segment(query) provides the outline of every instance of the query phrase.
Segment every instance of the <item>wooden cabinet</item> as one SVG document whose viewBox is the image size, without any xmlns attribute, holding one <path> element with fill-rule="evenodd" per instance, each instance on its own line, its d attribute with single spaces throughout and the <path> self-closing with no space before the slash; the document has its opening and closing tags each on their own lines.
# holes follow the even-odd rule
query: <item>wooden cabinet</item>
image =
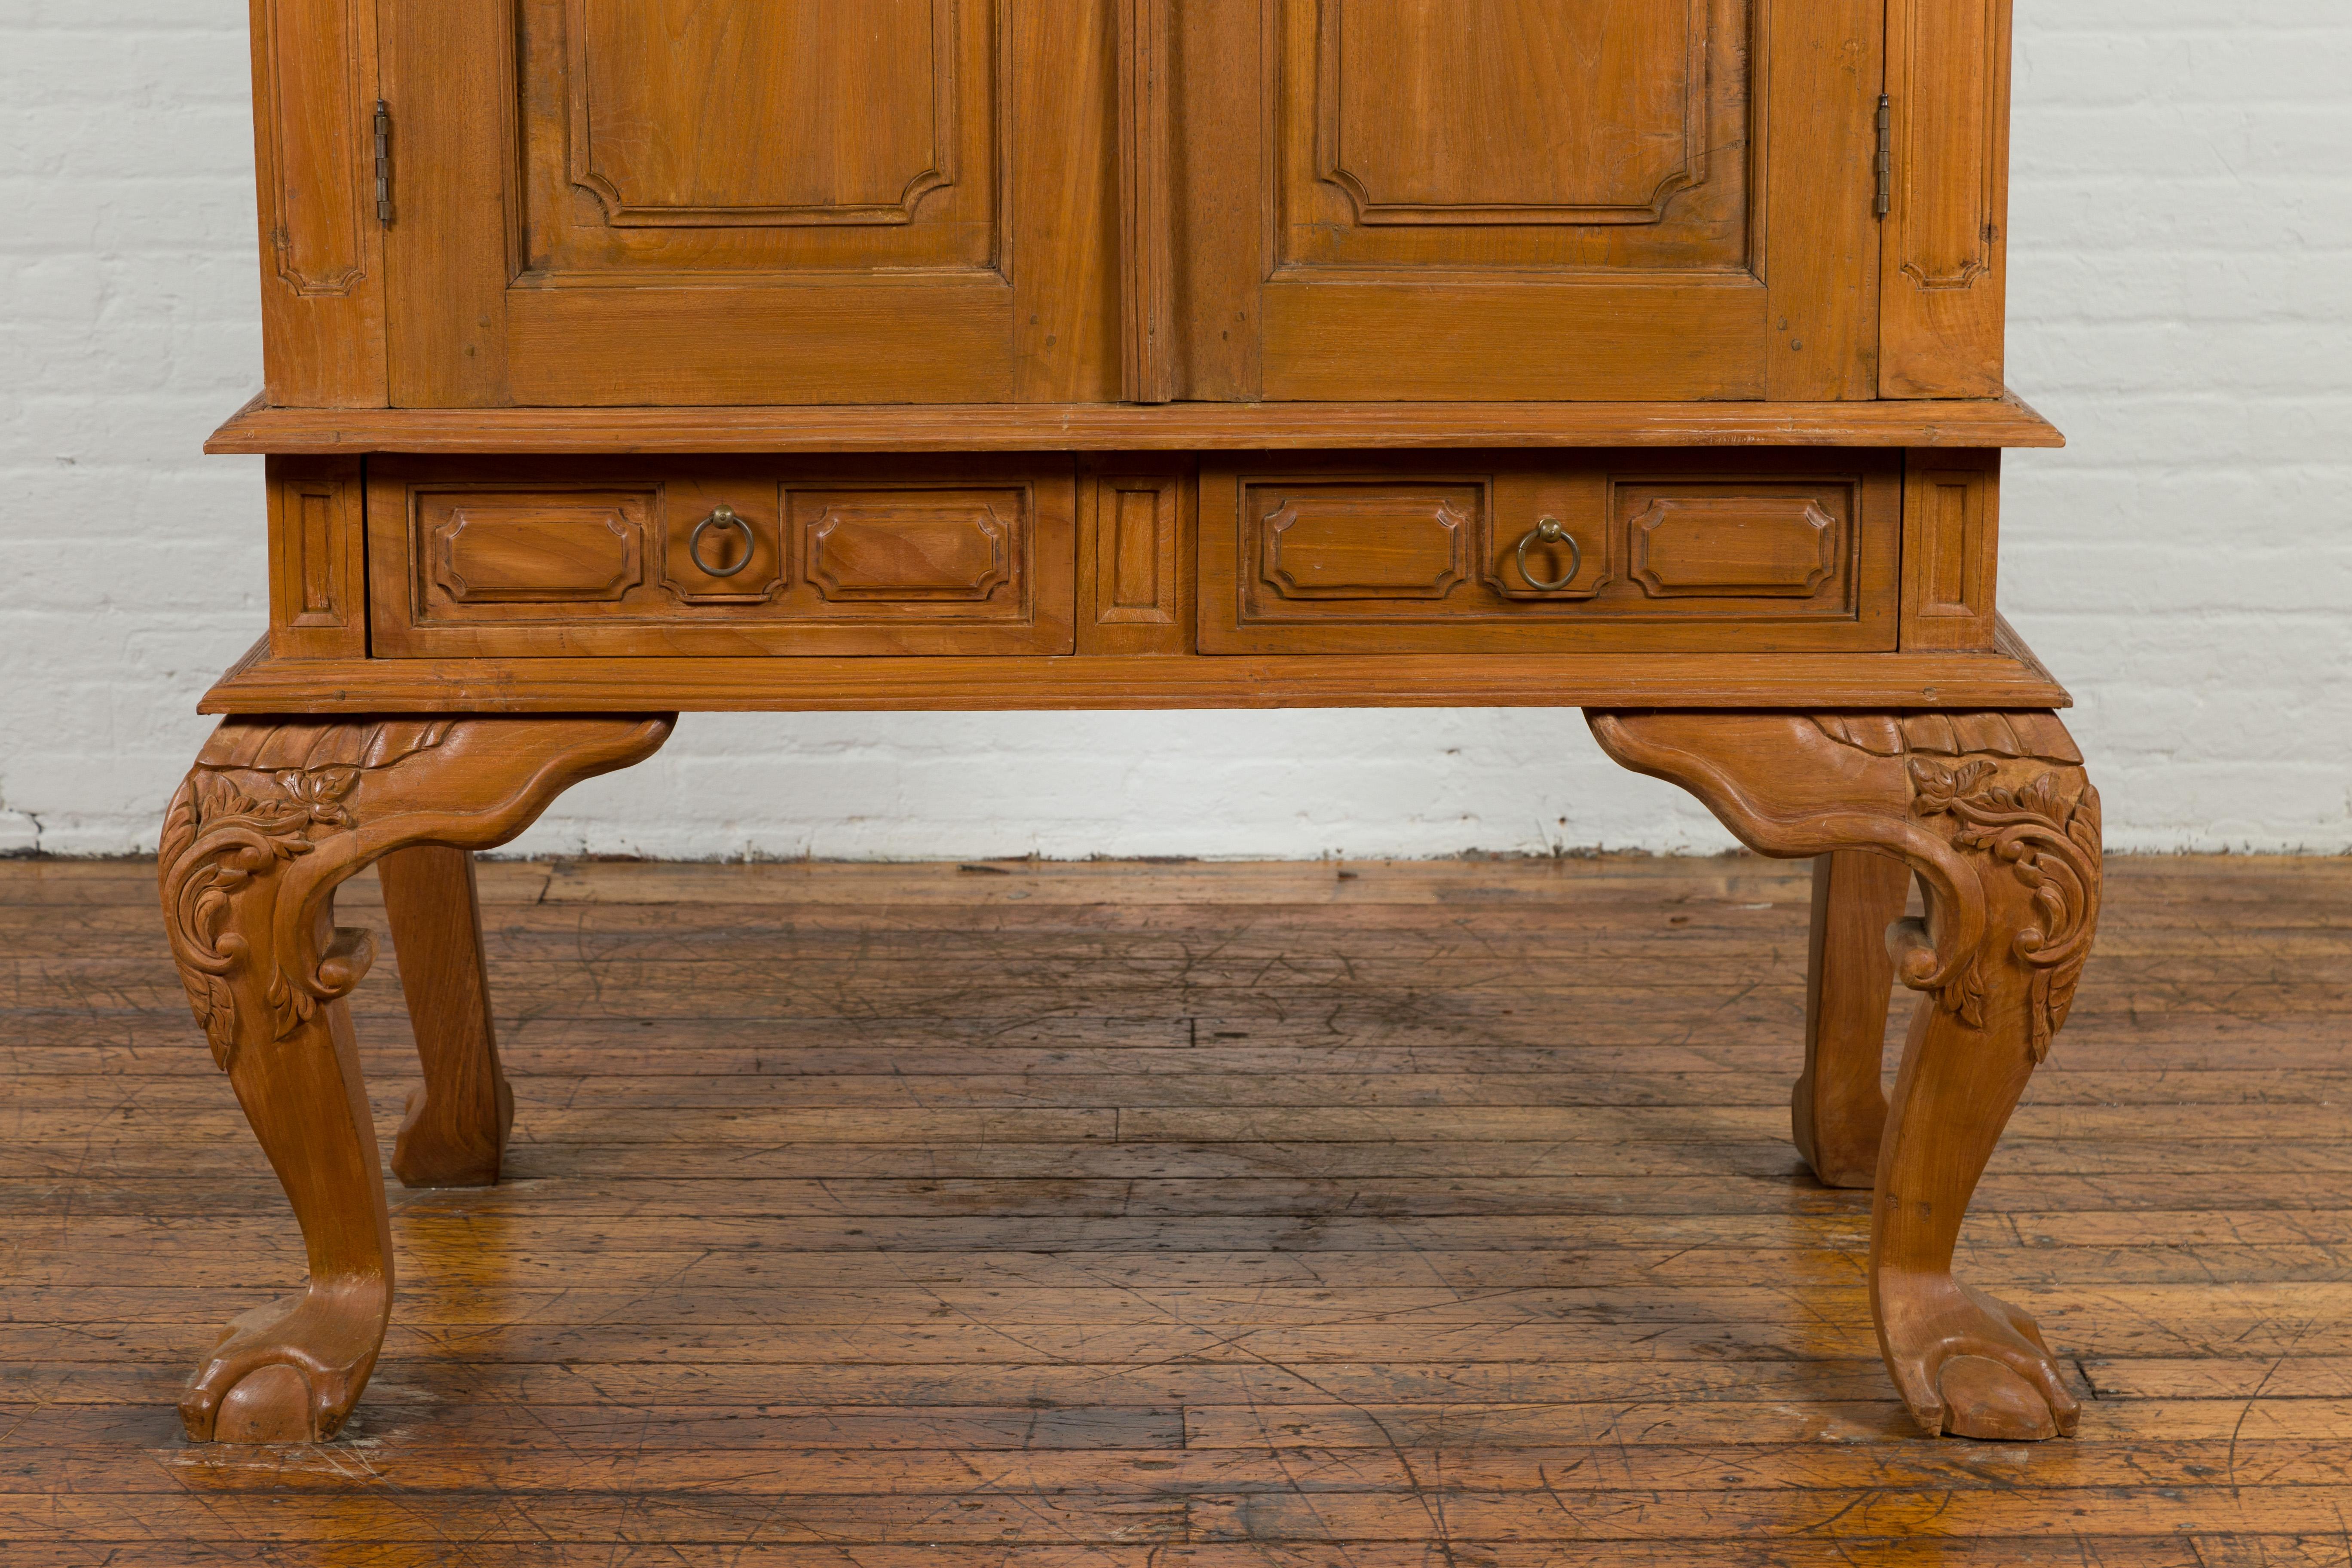
<svg viewBox="0 0 2352 1568">
<path fill-rule="evenodd" d="M 1795 1133 L 1825 1181 L 1877 1181 L 1871 1297 L 1895 1384 L 1927 1431 L 2029 1438 L 2073 1429 L 2075 1403 L 2026 1315 L 1957 1285 L 1949 1264 L 1976 1174 L 2064 1015 L 2096 924 L 2098 799 L 2054 710 L 2069 700 L 1997 614 L 2001 450 L 2062 443 L 2003 384 L 2009 0 L 252 0 L 266 388 L 210 445 L 269 458 L 269 635 L 204 699 L 229 718 L 200 757 L 163 829 L 163 904 L 189 998 L 303 1223 L 311 1281 L 293 1308 L 238 1319 L 182 1402 L 191 1436 L 262 1441 L 331 1434 L 365 1386 L 390 1313 L 389 1229 L 345 996 L 368 966 L 367 935 L 332 927 L 333 887 L 379 858 L 399 942 L 436 955 L 408 993 L 427 1069 L 397 1155 L 404 1181 L 495 1180 L 507 1125 L 464 852 L 511 839 L 572 782 L 649 756 L 679 710 L 1582 705 L 1610 755 L 1689 789 L 1758 851 L 1825 859 Z M 1883 1102 L 1877 1028 L 1893 979 L 1923 994 L 1893 1104 Z M 1901 923 L 1902 887 L 1867 857 L 1906 868 L 1927 892 L 1926 919 Z"/>
<path fill-rule="evenodd" d="M 381 11 L 332 0 L 255 0 L 274 404 L 394 408 L 1194 401 L 1853 400 L 2000 395 L 2008 22 L 2004 0 L 529 0 L 509 8 L 432 0 Z"/>
</svg>

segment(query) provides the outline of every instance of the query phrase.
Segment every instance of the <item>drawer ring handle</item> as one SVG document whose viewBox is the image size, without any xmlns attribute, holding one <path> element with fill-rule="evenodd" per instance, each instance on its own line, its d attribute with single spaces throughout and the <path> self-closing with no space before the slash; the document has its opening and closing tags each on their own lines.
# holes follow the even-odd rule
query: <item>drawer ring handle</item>
<svg viewBox="0 0 2352 1568">
<path fill-rule="evenodd" d="M 1582 564 L 1580 544 L 1555 518 L 1545 518 L 1518 542 L 1517 556 L 1519 574 L 1530 587 L 1540 592 L 1558 592 L 1568 588 L 1580 572 Z M 1539 581 L 1530 571 L 1528 558 L 1530 546 L 1538 542 L 1548 544 L 1566 543 L 1570 552 L 1570 563 L 1565 575 L 1553 582 Z"/>
<path fill-rule="evenodd" d="M 688 553 L 695 566 L 709 576 L 721 579 L 731 578 L 748 566 L 756 552 L 756 540 L 750 524 L 725 503 L 721 503 L 696 527 L 690 538 Z M 702 544 L 705 533 L 715 527 L 731 528 L 740 532 L 744 546 L 743 557 L 731 566 L 722 569 L 711 566 L 703 560 Z"/>
</svg>

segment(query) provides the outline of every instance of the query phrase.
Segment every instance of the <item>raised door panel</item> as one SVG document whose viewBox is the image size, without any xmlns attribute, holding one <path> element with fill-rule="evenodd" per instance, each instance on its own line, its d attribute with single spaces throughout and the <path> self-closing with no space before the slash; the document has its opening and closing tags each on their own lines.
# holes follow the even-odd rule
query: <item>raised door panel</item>
<svg viewBox="0 0 2352 1568">
<path fill-rule="evenodd" d="M 1748 254 L 1747 165 L 1735 131 L 1747 123 L 1749 90 L 1746 5 L 1715 0 L 1292 0 L 1285 59 L 1284 263 L 1492 268 L 1625 266 L 1674 271 L 1738 269 Z"/>
<path fill-rule="evenodd" d="M 1770 487 L 1750 481 L 1712 486 L 1624 487 L 1619 494 L 1635 509 L 1627 528 L 1631 574 L 1649 597 L 1813 598 L 1836 574 L 1848 531 L 1814 486 Z"/>
<path fill-rule="evenodd" d="M 1883 44 L 1879 13 L 1865 0 L 1266 0 L 1263 54 L 1265 255 L 1254 313 L 1226 288 L 1213 306 L 1237 321 L 1262 320 L 1261 394 L 1275 399 L 1661 399 L 1869 396 L 1874 389 L 1872 195 L 1868 163 Z M 1194 242 L 1244 243 L 1234 226 L 1218 221 L 1234 192 L 1197 171 L 1185 183 L 1186 216 Z M 1247 356 L 1197 353 L 1193 385 L 1228 382 Z M 1194 43 L 1187 55 L 1233 63 Z"/>
<path fill-rule="evenodd" d="M 992 144 L 998 118 L 992 70 L 996 29 L 986 0 L 793 0 L 715 4 L 710 0 L 532 0 L 524 9 L 525 79 L 561 84 L 561 92 L 526 98 L 521 120 L 528 172 L 523 276 L 574 283 L 609 274 L 868 270 L 889 266 L 993 271 L 1001 246 Z"/>
<path fill-rule="evenodd" d="M 394 398 L 403 405 L 956 403 L 1087 395 L 1113 376 L 1107 131 L 1111 86 L 1108 30 L 1073 0 L 522 0 L 511 9 L 423 0 L 387 14 L 387 77 L 399 98 L 435 106 L 404 121 L 403 218 L 395 226 Z M 1057 96 L 1045 104 L 1015 81 L 1019 71 L 1050 73 Z"/>
</svg>

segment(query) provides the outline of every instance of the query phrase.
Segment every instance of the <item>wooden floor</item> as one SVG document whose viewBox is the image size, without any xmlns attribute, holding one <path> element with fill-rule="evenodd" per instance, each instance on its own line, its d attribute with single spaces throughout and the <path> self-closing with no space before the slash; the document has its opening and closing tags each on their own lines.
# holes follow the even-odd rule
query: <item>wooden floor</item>
<svg viewBox="0 0 2352 1568">
<path fill-rule="evenodd" d="M 1654 1568 L 1864 1563 L 2198 1568 L 2352 1564 L 2352 861 L 2127 860 L 2113 864 L 2104 938 L 2067 1031 L 1996 1161 L 1962 1244 L 1966 1273 L 2036 1311 L 2086 1401 L 2080 1439 L 2027 1447 L 1916 1438 L 1877 1360 L 1863 1289 L 1866 1198 L 1813 1185 L 1785 1143 L 1802 1001 L 1806 870 L 1758 861 L 1601 860 L 1387 866 L 488 867 L 492 973 L 519 1102 L 511 1183 L 493 1191 L 394 1194 L 401 1288 L 384 1361 L 344 1439 L 313 1449 L 184 1447 L 172 1401 L 220 1322 L 299 1280 L 291 1219 L 183 1004 L 143 864 L 0 864 L 0 1561 L 12 1568 L 195 1563 L 769 1568 Z M 356 1003 L 385 1148 L 412 1076 L 388 959 Z M 345 922 L 382 924 L 372 881 L 343 898 Z"/>
</svg>

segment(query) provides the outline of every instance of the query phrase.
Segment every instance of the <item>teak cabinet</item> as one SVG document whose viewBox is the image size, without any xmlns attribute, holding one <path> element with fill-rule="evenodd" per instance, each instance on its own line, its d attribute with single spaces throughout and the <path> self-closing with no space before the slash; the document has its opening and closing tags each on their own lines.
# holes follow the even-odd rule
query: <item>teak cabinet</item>
<svg viewBox="0 0 2352 1568">
<path fill-rule="evenodd" d="M 205 700 L 226 718 L 169 811 L 163 904 L 195 1012 L 284 1180 L 310 1250 L 305 1293 L 233 1324 L 183 1401 L 192 1436 L 254 1441 L 331 1435 L 367 1382 L 393 1300 L 385 1209 L 345 1005 L 370 942 L 331 924 L 333 887 L 379 859 L 425 1076 L 393 1160 L 409 1183 L 494 1182 L 510 1110 L 497 1064 L 467 852 L 510 839 L 571 782 L 649 755 L 680 710 L 1576 704 L 1612 756 L 1688 787 L 1761 853 L 1819 857 L 1811 1005 L 1794 1130 L 1823 1181 L 1876 1188 L 1872 1299 L 1895 1386 L 1927 1431 L 2034 1437 L 2072 1430 L 2076 1406 L 2029 1318 L 1951 1279 L 1957 1229 L 1985 1159 L 2064 1016 L 2096 924 L 2098 799 L 2055 712 L 2068 699 L 1997 616 L 2000 450 L 2060 441 L 2002 383 L 2010 8 L 2007 0 L 252 0 L 267 388 L 210 445 L 269 458 L 269 634 Z M 1892 1102 L 1878 1089 L 1883 1002 L 1896 980 L 1923 994 Z M 1901 920 L 1907 872 L 1928 912 Z"/>
</svg>

